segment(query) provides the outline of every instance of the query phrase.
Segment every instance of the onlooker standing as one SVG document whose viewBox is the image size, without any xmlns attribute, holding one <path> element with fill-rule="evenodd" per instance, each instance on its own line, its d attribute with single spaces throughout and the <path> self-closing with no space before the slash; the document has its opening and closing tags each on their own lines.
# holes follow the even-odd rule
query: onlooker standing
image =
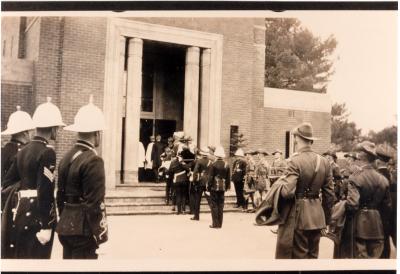
<svg viewBox="0 0 400 274">
<path fill-rule="evenodd" d="M 143 182 L 145 179 L 145 162 L 146 164 L 145 151 L 144 146 L 142 142 L 139 142 L 138 151 L 138 180 L 139 182 Z"/>
<path fill-rule="evenodd" d="M 233 164 L 232 176 L 231 181 L 232 179 L 235 189 L 237 202 L 236 200 L 236 208 L 243 207 L 244 209 L 245 205 L 245 201 L 243 193 L 245 176 L 246 174 L 246 162 L 244 159 L 244 153 L 243 151 L 240 147 L 235 153 L 236 159 Z"/>
<path fill-rule="evenodd" d="M 230 170 L 229 166 L 223 159 L 225 156 L 224 149 L 220 146 L 218 146 L 215 151 L 214 156 L 216 157 L 216 161 L 211 165 L 210 169 L 208 185 L 207 189 L 210 191 L 210 203 L 212 218 L 212 225 L 210 225 L 210 228 L 221 228 L 223 221 L 224 195 L 225 191 L 229 190 L 230 186 Z"/>
<path fill-rule="evenodd" d="M 161 165 L 161 155 L 164 151 L 164 146 L 161 142 L 161 137 L 162 136 L 158 135 L 156 136 L 156 140 L 153 146 L 151 157 L 152 161 L 152 167 L 154 175 L 155 180 L 157 183 L 159 182 L 158 169 Z"/>
<path fill-rule="evenodd" d="M 146 160 L 145 170 L 146 180 L 152 181 L 156 178 L 154 178 L 153 165 L 153 149 L 155 141 L 155 137 L 151 135 L 150 139 L 150 143 L 147 145 L 146 152 L 145 156 Z"/>
<path fill-rule="evenodd" d="M 283 203 L 291 207 L 284 224 L 279 225 L 276 254 L 276 258 L 317 258 L 319 251 L 319 245 L 321 229 L 324 229 L 330 220 L 330 211 L 333 205 L 334 197 L 331 168 L 328 160 L 315 153 L 311 148 L 313 141 L 317 139 L 313 135 L 313 130 L 311 124 L 307 123 L 302 123 L 293 130 L 294 140 L 297 152 L 293 154 L 288 163 L 288 170 L 286 175 L 278 180 L 282 185 L 280 196 L 284 199 Z M 322 200 L 319 193 L 322 192 Z"/>
</svg>

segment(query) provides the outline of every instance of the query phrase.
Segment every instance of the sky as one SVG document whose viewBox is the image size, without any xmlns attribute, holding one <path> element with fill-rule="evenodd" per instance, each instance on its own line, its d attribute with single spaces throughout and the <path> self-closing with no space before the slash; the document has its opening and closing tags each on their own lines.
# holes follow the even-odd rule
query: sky
<svg viewBox="0 0 400 274">
<path fill-rule="evenodd" d="M 315 11 L 301 12 L 297 11 L 293 13 L 287 12 L 288 17 L 297 17 L 313 34 L 322 38 L 327 38 L 330 34 L 334 35 L 338 43 L 335 53 L 336 60 L 334 64 L 335 74 L 331 77 L 331 81 L 328 85 L 328 92 L 333 103 L 345 103 L 350 113 L 349 120 L 355 122 L 365 135 L 370 130 L 379 131 L 386 127 L 397 124 L 397 64 L 398 58 L 397 41 L 397 11 Z"/>
</svg>

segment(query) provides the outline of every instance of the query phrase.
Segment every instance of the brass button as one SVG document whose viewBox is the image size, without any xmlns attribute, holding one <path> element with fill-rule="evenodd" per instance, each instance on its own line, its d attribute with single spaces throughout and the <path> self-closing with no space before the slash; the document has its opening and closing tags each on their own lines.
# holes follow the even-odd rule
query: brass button
<svg viewBox="0 0 400 274">
<path fill-rule="evenodd" d="M 27 212 L 26 215 L 26 216 L 30 216 L 31 214 L 31 212 Z"/>
<path fill-rule="evenodd" d="M 11 246 L 9 247 L 14 248 L 14 245 L 12 244 L 9 245 Z"/>
<path fill-rule="evenodd" d="M 28 228 L 28 226 L 25 226 L 24 229 L 27 230 Z"/>
<path fill-rule="evenodd" d="M 31 198 L 30 201 L 30 203 L 33 203 L 34 201 L 35 200 Z"/>
</svg>

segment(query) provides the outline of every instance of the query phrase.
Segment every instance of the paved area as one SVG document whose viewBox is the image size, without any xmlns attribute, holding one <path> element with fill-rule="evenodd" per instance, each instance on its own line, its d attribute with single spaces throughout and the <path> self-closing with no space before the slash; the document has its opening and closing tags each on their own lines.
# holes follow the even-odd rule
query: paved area
<svg viewBox="0 0 400 274">
<path fill-rule="evenodd" d="M 254 213 L 225 213 L 224 220 L 222 229 L 212 229 L 208 227 L 211 222 L 211 214 L 202 214 L 198 222 L 190 220 L 191 215 L 161 215 L 129 216 L 112 216 L 108 217 L 109 225 L 109 241 L 99 249 L 99 260 L 127 259 L 136 260 L 168 260 L 172 259 L 187 260 L 215 260 L 222 259 L 233 260 L 274 259 L 276 236 L 270 230 L 277 227 L 254 226 Z M 333 243 L 326 238 L 322 238 L 320 245 L 320 258 L 325 259 L 332 258 L 333 248 Z M 58 241 L 55 240 L 52 259 L 62 259 L 62 248 Z"/>
</svg>

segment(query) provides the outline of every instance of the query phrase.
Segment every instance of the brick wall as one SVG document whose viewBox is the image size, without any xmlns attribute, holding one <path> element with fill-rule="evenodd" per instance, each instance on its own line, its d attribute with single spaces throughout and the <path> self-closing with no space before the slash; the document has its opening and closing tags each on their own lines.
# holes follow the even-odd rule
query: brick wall
<svg viewBox="0 0 400 274">
<path fill-rule="evenodd" d="M 1 107 L 1 131 L 5 130 L 10 114 L 16 111 L 16 106 L 19 105 L 21 106 L 21 110 L 25 111 L 32 115 L 34 110 L 34 106 L 31 103 L 33 99 L 32 94 L 32 86 L 28 85 L 24 85 L 5 83 L 1 83 L 1 98 L 2 102 Z"/>
<path fill-rule="evenodd" d="M 264 136 L 262 139 L 262 147 L 271 152 L 277 148 L 285 152 L 286 142 L 286 131 L 289 131 L 302 122 L 309 122 L 313 125 L 314 135 L 321 139 L 314 142 L 313 147 L 314 150 L 319 153 L 323 153 L 329 148 L 331 131 L 330 126 L 330 113 L 305 111 L 296 110 L 292 111 L 286 109 L 264 108 L 264 115 L 265 119 L 262 123 L 258 124 L 264 128 Z"/>
</svg>

